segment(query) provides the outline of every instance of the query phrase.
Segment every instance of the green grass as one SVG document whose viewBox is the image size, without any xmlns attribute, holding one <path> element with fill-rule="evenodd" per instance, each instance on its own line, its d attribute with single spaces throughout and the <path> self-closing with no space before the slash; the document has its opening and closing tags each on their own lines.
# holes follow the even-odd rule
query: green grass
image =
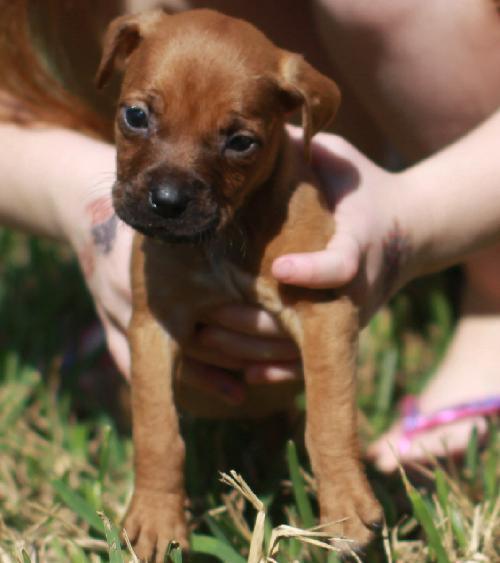
<svg viewBox="0 0 500 563">
<path fill-rule="evenodd" d="M 68 350 L 74 350 L 78 335 L 95 317 L 77 268 L 64 248 L 0 231 L 0 561 L 62 562 L 135 561 L 131 549 L 119 541 L 119 523 L 128 503 L 132 488 L 131 441 L 126 425 L 115 417 L 116 407 L 100 398 L 110 396 L 109 389 L 81 387 L 90 373 L 103 371 L 98 357 L 77 357 L 68 365 Z M 301 444 L 269 449 L 281 441 L 260 424 L 199 423 L 184 416 L 183 423 L 188 448 L 187 479 L 195 528 L 192 541 L 196 561 L 225 561 L 233 563 L 247 562 L 251 541 L 267 553 L 277 536 L 279 551 L 273 558 L 281 563 L 292 561 L 322 563 L 340 561 L 336 554 L 311 544 L 326 539 L 299 531 L 315 524 L 315 484 L 308 472 Z M 371 480 L 384 507 L 388 528 L 361 558 L 374 563 L 387 561 L 416 562 L 500 561 L 500 435 L 498 422 L 492 422 L 488 443 L 480 446 L 477 434 L 472 435 L 462 464 L 451 460 L 414 472 L 388 477 L 369 470 Z M 361 411 L 361 433 L 365 443 L 385 429 L 396 416 L 396 401 L 405 393 L 419 391 L 441 357 L 453 328 L 454 313 L 448 298 L 450 280 L 444 276 L 418 284 L 396 298 L 390 309 L 380 312 L 363 335 L 360 349 L 359 400 Z M 219 482 L 219 472 L 234 468 L 243 476 L 262 503 L 257 521 L 255 507 L 235 489 Z M 183 560 L 180 551 L 172 544 L 166 559 L 177 563 Z"/>
</svg>

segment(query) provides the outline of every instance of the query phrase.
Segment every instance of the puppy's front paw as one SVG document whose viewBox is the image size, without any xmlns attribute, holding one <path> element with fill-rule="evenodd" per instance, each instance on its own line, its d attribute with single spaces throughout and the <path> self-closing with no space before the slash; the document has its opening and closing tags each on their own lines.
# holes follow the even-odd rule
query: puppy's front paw
<svg viewBox="0 0 500 563">
<path fill-rule="evenodd" d="M 357 470 L 341 480 L 337 478 L 333 482 L 320 487 L 319 496 L 321 516 L 321 522 L 328 525 L 324 531 L 330 533 L 335 537 L 345 538 L 345 542 L 339 541 L 338 545 L 341 549 L 357 551 L 370 542 L 373 536 L 372 531 L 380 527 L 383 520 L 383 512 L 371 489 L 363 472 Z"/>
<path fill-rule="evenodd" d="M 188 547 L 186 520 L 184 510 L 185 498 L 184 494 L 163 494 L 152 491 L 135 490 L 124 521 L 124 527 L 132 543 L 135 552 L 142 561 L 150 563 L 158 563 L 163 562 L 163 557 L 170 541 L 177 541 L 183 549 Z"/>
</svg>

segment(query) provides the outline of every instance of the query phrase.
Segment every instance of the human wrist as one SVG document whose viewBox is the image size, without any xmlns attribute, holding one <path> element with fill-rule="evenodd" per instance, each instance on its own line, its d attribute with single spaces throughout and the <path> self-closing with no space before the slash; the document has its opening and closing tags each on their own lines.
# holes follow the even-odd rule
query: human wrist
<svg viewBox="0 0 500 563">
<path fill-rule="evenodd" d="M 0 155 L 0 225 L 21 230 L 27 233 L 73 242 L 78 237 L 77 232 L 84 231 L 85 218 L 82 210 L 95 193 L 109 193 L 109 187 L 113 180 L 115 167 L 113 147 L 79 133 L 65 129 L 49 127 L 23 127 L 9 123 L 0 123 L 0 144 L 2 148 Z"/>
<path fill-rule="evenodd" d="M 389 226 L 383 240 L 384 269 L 390 271 L 394 270 L 397 274 L 391 285 L 394 292 L 414 279 L 424 275 L 433 270 L 432 254 L 435 222 L 434 211 L 430 203 L 426 200 L 424 187 L 425 183 L 423 171 L 416 167 L 412 167 L 400 172 L 392 174 L 393 186 L 385 195 L 387 211 L 386 222 Z"/>
<path fill-rule="evenodd" d="M 80 134 L 62 130 L 60 140 L 67 144 L 66 157 L 61 164 L 61 173 L 66 179 L 67 188 L 63 191 L 56 182 L 52 187 L 50 196 L 55 213 L 57 236 L 66 241 L 78 251 L 90 239 L 97 208 L 103 213 L 111 213 L 110 199 L 111 195 L 111 188 L 115 175 L 115 150 L 113 146 Z"/>
<path fill-rule="evenodd" d="M 472 201 L 467 202 L 468 197 L 463 197 L 471 187 L 460 171 L 460 163 L 453 158 L 449 158 L 449 152 L 442 152 L 409 168 L 401 174 L 404 185 L 404 208 L 412 240 L 412 249 L 409 267 L 409 280 L 437 272 L 462 261 L 483 244 L 479 230 L 480 226 L 475 225 L 476 219 L 481 217 L 481 213 L 475 209 Z"/>
<path fill-rule="evenodd" d="M 428 274 L 465 261 L 477 252 L 500 241 L 500 199 L 498 195 L 498 180 L 499 166 L 496 151 L 496 144 L 500 130 L 500 112 L 496 111 L 488 120 L 448 147 L 412 167 L 402 174 L 410 187 L 408 191 L 411 222 L 415 225 L 418 262 L 419 266 L 416 275 Z"/>
</svg>

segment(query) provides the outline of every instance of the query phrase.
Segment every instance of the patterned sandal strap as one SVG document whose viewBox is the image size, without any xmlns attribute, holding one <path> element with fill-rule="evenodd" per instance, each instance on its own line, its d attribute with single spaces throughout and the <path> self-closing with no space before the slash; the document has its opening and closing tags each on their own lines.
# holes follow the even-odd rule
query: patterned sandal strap
<svg viewBox="0 0 500 563">
<path fill-rule="evenodd" d="M 418 407 L 417 398 L 411 395 L 404 398 L 401 403 L 402 423 L 403 435 L 399 447 L 400 452 L 405 453 L 410 447 L 412 438 L 423 432 L 461 420 L 478 416 L 490 416 L 500 413 L 500 396 L 495 396 L 479 400 L 444 408 L 430 414 L 425 414 L 421 413 Z"/>
</svg>

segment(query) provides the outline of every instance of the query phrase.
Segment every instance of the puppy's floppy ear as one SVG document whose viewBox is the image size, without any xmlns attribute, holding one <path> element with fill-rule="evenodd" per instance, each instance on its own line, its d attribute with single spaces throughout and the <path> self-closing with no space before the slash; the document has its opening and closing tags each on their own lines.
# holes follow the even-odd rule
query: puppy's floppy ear
<svg viewBox="0 0 500 563">
<path fill-rule="evenodd" d="M 98 88 L 102 88 L 108 81 L 114 69 L 117 68 L 123 69 L 126 63 L 128 58 L 147 34 L 149 29 L 153 27 L 165 13 L 163 10 L 154 10 L 135 15 L 129 15 L 121 16 L 113 20 L 109 25 L 104 36 L 102 57 L 96 74 L 95 81 Z"/>
<path fill-rule="evenodd" d="M 301 55 L 284 51 L 280 63 L 280 73 L 279 78 L 280 96 L 286 111 L 293 111 L 302 105 L 302 126 L 304 130 L 304 153 L 309 157 L 311 140 L 314 135 L 329 124 L 334 117 L 340 104 L 341 94 L 335 82 L 323 75 L 306 62 Z"/>
</svg>

